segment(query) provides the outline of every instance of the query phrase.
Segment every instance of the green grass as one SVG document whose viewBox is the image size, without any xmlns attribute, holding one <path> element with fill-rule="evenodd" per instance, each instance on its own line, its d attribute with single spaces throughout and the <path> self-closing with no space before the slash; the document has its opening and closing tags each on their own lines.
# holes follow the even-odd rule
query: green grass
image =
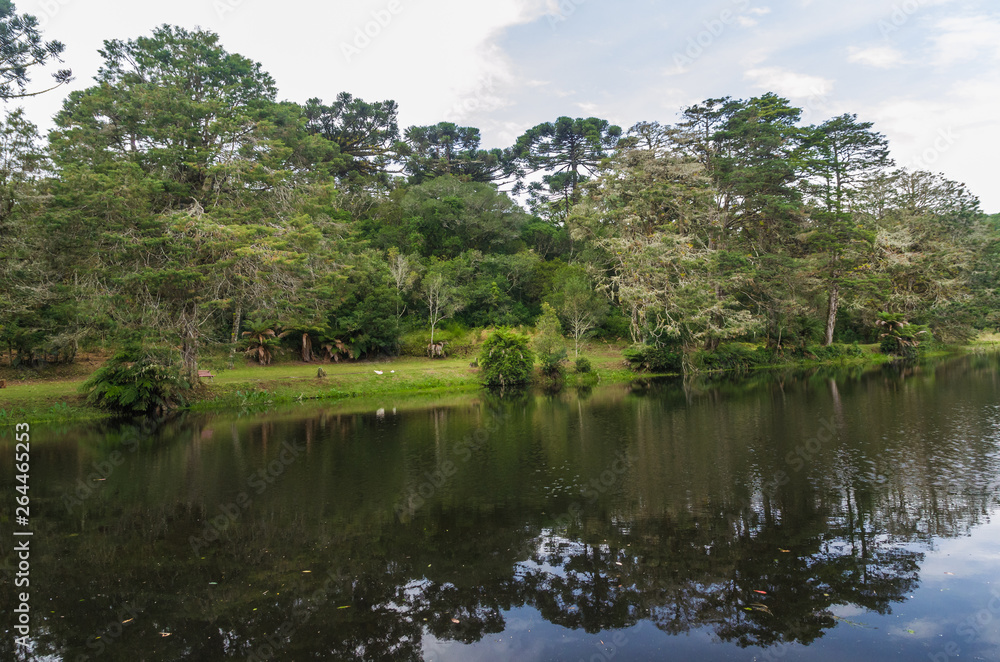
<svg viewBox="0 0 1000 662">
<path fill-rule="evenodd" d="M 392 402 L 412 401 L 466 396 L 480 388 L 479 370 L 470 366 L 471 356 L 434 359 L 423 357 L 406 357 L 376 362 L 326 364 L 291 361 L 262 366 L 248 362 L 238 354 L 235 369 L 223 368 L 230 361 L 227 351 L 203 356 L 200 366 L 215 373 L 213 380 L 204 380 L 191 395 L 189 409 L 196 411 L 263 411 L 285 404 L 313 402 L 335 403 L 339 407 L 351 407 L 347 403 L 384 405 L 389 395 Z M 0 390 L 0 426 L 23 421 L 35 422 L 98 419 L 106 415 L 87 406 L 78 388 L 101 362 L 94 360 L 73 367 L 50 371 L 49 377 L 7 372 L 7 388 Z M 641 376 L 627 369 L 622 353 L 625 343 L 613 344 L 594 341 L 581 346 L 581 356 L 586 356 L 594 366 L 591 373 L 577 374 L 572 366 L 572 349 L 566 371 L 566 386 L 629 382 Z M 767 367 L 804 367 L 827 364 L 846 365 L 880 363 L 890 358 L 878 353 L 876 345 L 861 345 L 855 355 L 826 360 L 792 357 Z M 1000 334 L 982 335 L 975 346 L 995 346 L 1000 340 Z M 327 377 L 317 378 L 317 370 L 322 367 Z"/>
<path fill-rule="evenodd" d="M 375 362 L 327 364 L 292 361 L 263 366 L 245 361 L 239 354 L 234 369 L 225 369 L 230 356 L 223 352 L 202 356 L 200 368 L 212 370 L 215 377 L 200 384 L 190 396 L 189 408 L 194 411 L 265 410 L 284 404 L 314 401 L 343 403 L 347 401 L 382 401 L 389 395 L 396 401 L 447 397 L 477 391 L 480 387 L 479 370 L 470 366 L 473 357 L 434 359 L 423 357 L 407 357 Z M 24 371 L 7 373 L 7 388 L 0 390 L 0 425 L 25 421 L 35 422 L 98 419 L 107 416 L 87 405 L 78 388 L 101 363 L 96 360 L 68 368 L 50 369 L 40 374 Z M 568 386 L 599 382 L 631 381 L 635 376 L 623 367 L 621 347 L 602 343 L 591 343 L 582 351 L 594 364 L 594 373 L 578 376 L 570 367 L 566 381 Z M 320 367 L 328 374 L 323 379 L 316 376 Z"/>
<path fill-rule="evenodd" d="M 1000 347 L 1000 332 L 986 332 L 984 331 L 974 340 L 970 344 L 974 347 Z"/>
</svg>

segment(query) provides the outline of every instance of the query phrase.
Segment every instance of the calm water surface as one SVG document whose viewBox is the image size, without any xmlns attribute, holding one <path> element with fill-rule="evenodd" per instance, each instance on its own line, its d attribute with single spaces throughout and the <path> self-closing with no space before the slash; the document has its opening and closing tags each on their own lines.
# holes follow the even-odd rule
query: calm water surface
<svg viewBox="0 0 1000 662">
<path fill-rule="evenodd" d="M 34 427 L 32 447 L 31 650 L 14 647 L 11 615 L 16 606 L 11 508 L 4 506 L 0 542 L 4 568 L 1 660 L 520 660 L 1000 660 L 1000 357 L 986 354 L 921 366 L 789 374 L 725 383 L 655 383 L 500 399 L 475 395 L 436 403 L 384 400 L 359 413 L 331 406 L 260 414 L 188 417 L 158 426 Z M 13 441 L 9 429 L 0 433 L 1 499 L 13 505 Z"/>
</svg>

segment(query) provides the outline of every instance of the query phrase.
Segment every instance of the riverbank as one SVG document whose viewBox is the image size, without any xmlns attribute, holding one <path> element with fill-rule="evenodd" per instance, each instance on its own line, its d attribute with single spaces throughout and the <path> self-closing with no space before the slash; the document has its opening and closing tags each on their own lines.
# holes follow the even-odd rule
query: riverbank
<svg viewBox="0 0 1000 662">
<path fill-rule="evenodd" d="M 234 369 L 212 369 L 214 377 L 204 380 L 192 393 L 186 408 L 194 412 L 259 409 L 306 401 L 336 401 L 392 395 L 412 394 L 445 396 L 450 393 L 470 392 L 481 388 L 478 368 L 471 366 L 469 358 L 430 359 L 422 357 L 405 357 L 381 361 L 333 364 L 291 362 L 262 366 L 243 361 L 241 356 Z M 45 371 L 27 371 L 16 373 L 9 368 L 0 369 L 0 379 L 6 379 L 7 387 L 0 391 L 0 426 L 18 422 L 86 421 L 106 418 L 106 414 L 87 405 L 79 388 L 106 357 L 90 355 L 72 366 L 57 366 Z M 661 376 L 653 374 L 631 372 L 621 357 L 623 347 L 602 343 L 591 343 L 581 352 L 593 363 L 592 373 L 576 374 L 571 363 L 567 366 L 565 387 L 601 383 L 626 383 L 639 378 Z M 767 365 L 753 366 L 752 370 L 769 369 L 804 369 L 826 365 L 878 365 L 891 359 L 877 351 L 877 345 L 866 345 L 855 356 L 831 358 L 797 357 Z M 934 350 L 927 359 L 963 351 L 1000 349 L 1000 334 L 983 335 L 972 345 Z M 225 364 L 219 357 L 207 357 L 204 366 Z M 316 376 L 320 368 L 327 374 L 323 377 Z M 705 374 L 731 370 L 705 370 Z"/>
<path fill-rule="evenodd" d="M 213 364 L 224 365 L 225 359 L 208 356 L 202 364 L 215 375 L 200 384 L 190 395 L 187 409 L 194 411 L 238 410 L 307 401 L 332 401 L 406 393 L 443 395 L 480 389 L 479 369 L 470 365 L 471 358 L 430 359 L 423 357 L 402 357 L 390 360 L 330 364 L 291 362 L 263 366 L 239 360 L 233 369 L 212 369 Z M 59 366 L 47 371 L 24 371 L 16 374 L 9 368 L 0 371 L 0 378 L 7 379 L 7 387 L 0 391 L 0 425 L 24 421 L 38 422 L 96 420 L 107 417 L 103 413 L 87 405 L 79 388 L 106 357 L 90 357 L 76 366 Z M 636 377 L 622 364 L 621 347 L 595 343 L 587 347 L 586 357 L 594 364 L 592 373 L 578 375 L 569 366 L 566 382 L 571 387 L 581 383 L 627 382 Z M 324 378 L 316 376 L 320 368 L 327 374 Z"/>
</svg>

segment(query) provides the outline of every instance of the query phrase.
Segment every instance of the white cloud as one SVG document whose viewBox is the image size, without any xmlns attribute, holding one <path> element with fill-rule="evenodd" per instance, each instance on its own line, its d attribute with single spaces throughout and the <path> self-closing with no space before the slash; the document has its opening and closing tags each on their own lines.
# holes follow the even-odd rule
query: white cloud
<svg viewBox="0 0 1000 662">
<path fill-rule="evenodd" d="M 941 33 L 931 38 L 934 48 L 933 60 L 935 64 L 946 66 L 964 62 L 982 60 L 1000 60 L 1000 22 L 996 17 L 984 16 L 951 17 L 940 20 L 934 27 Z"/>
<path fill-rule="evenodd" d="M 905 63 L 905 59 L 902 53 L 898 50 L 889 46 L 874 46 L 876 47 L 863 48 L 851 47 L 849 51 L 848 62 L 861 64 L 873 67 L 886 69 L 893 68 Z"/>
<path fill-rule="evenodd" d="M 738 25 L 745 28 L 755 27 L 759 24 L 758 20 L 745 15 L 740 15 L 736 17 L 736 19 Z M 771 9 L 768 7 L 752 7 L 746 10 L 746 13 L 755 16 L 763 16 L 771 13 Z"/>
<path fill-rule="evenodd" d="M 744 77 L 749 80 L 756 86 L 766 91 L 772 91 L 795 99 L 810 98 L 824 98 L 830 94 L 833 88 L 833 81 L 821 77 L 798 73 L 786 70 L 779 67 L 765 67 L 747 70 Z"/>
<path fill-rule="evenodd" d="M 1000 74 L 995 73 L 958 81 L 931 98 L 916 95 L 889 99 L 866 110 L 857 109 L 865 118 L 875 122 L 875 128 L 888 136 L 898 166 L 944 172 L 948 177 L 968 184 L 973 193 L 983 196 L 987 211 L 996 211 L 995 172 L 990 161 L 1000 146 L 1000 127 L 997 123 L 995 109 L 1000 103 Z"/>
</svg>

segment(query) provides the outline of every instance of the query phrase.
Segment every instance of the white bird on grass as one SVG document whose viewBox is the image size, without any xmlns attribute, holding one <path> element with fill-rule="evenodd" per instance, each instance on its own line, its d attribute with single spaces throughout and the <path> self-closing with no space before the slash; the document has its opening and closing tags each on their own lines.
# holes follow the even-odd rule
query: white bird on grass
<svg viewBox="0 0 1000 662">
<path fill-rule="evenodd" d="M 374 370 L 375 374 L 380 375 L 382 375 L 384 371 Z"/>
</svg>

